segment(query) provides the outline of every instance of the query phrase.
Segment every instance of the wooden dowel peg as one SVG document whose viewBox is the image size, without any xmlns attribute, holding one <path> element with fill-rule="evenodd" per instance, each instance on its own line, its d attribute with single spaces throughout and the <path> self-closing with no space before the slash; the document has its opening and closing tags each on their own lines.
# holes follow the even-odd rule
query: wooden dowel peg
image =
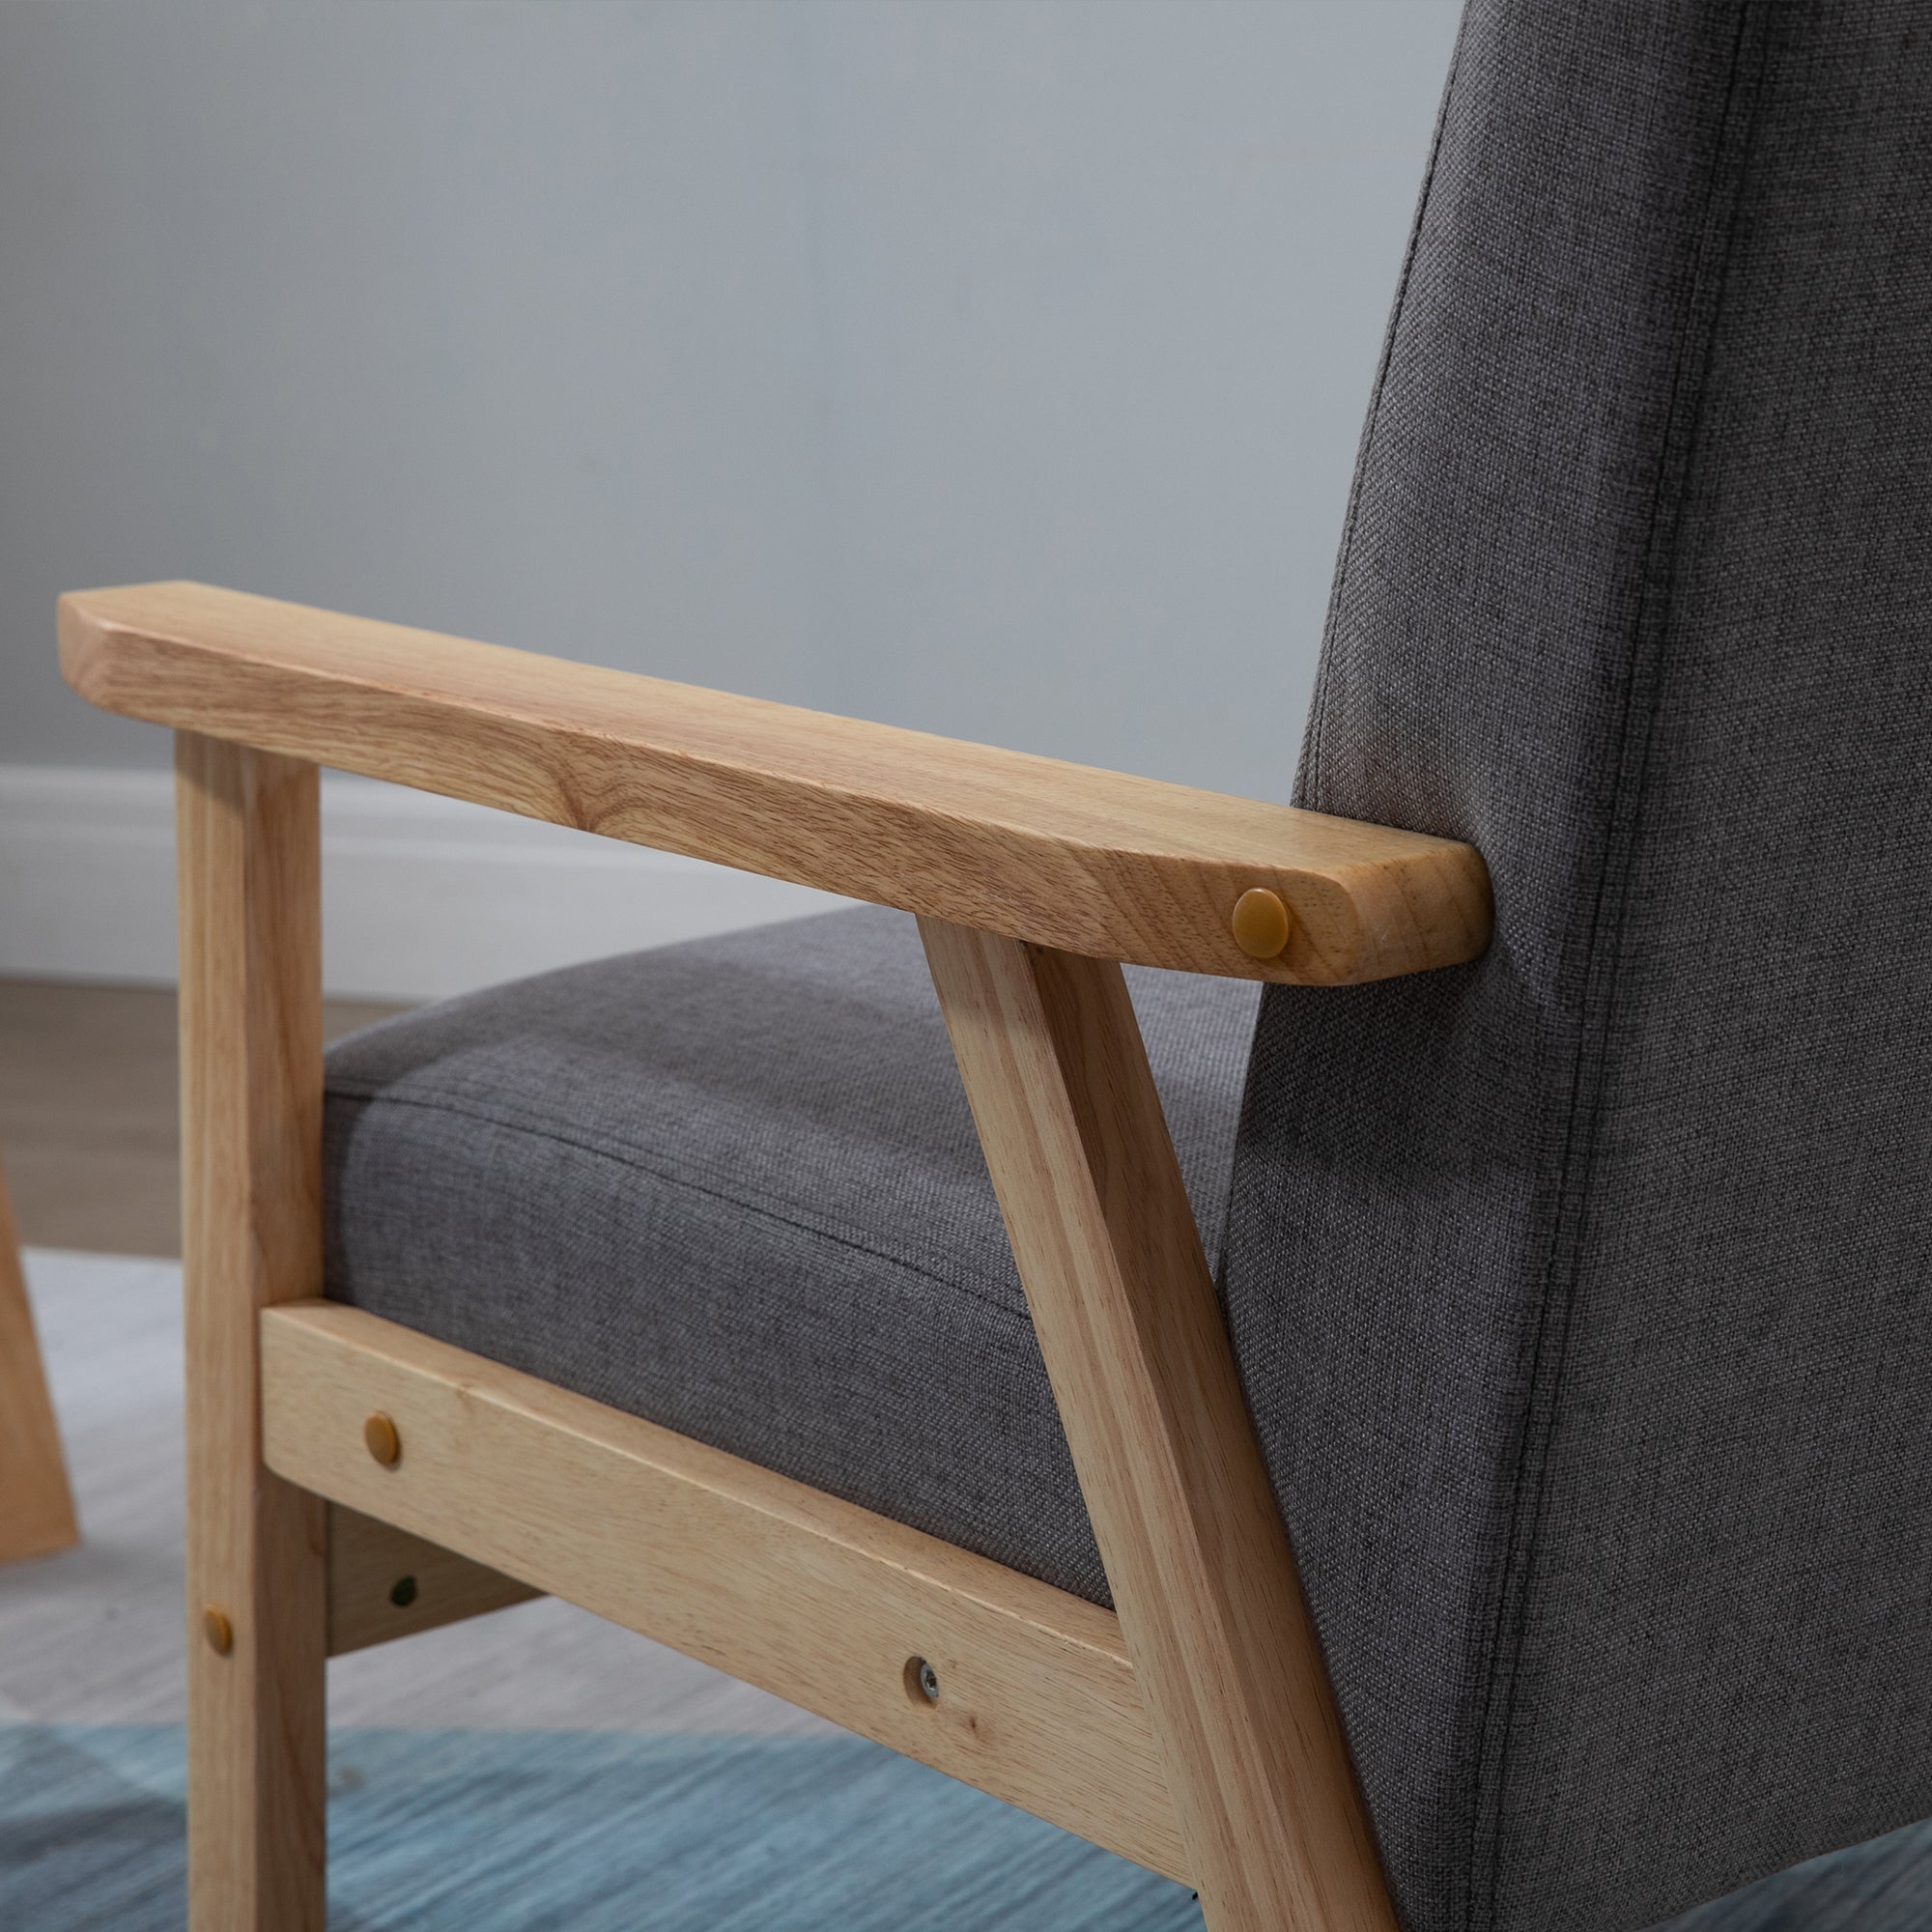
<svg viewBox="0 0 1932 1932">
<path fill-rule="evenodd" d="M 363 1437 L 370 1454 L 380 1463 L 387 1467 L 395 1467 L 402 1454 L 399 1434 L 393 1421 L 386 1413 L 378 1411 L 367 1416 L 363 1428 Z"/>
<path fill-rule="evenodd" d="M 1276 957 L 1287 945 L 1292 929 L 1292 915 L 1281 897 L 1272 891 L 1256 887 L 1243 893 L 1236 903 L 1230 924 L 1236 943 L 1245 953 L 1260 960 Z"/>
</svg>

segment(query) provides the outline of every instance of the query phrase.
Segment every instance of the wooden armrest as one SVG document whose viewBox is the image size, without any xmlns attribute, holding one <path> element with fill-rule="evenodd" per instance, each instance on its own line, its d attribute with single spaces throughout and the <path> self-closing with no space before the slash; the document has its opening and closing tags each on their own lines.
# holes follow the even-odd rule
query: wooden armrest
<svg viewBox="0 0 1932 1932">
<path fill-rule="evenodd" d="M 190 583 L 171 582 L 75 592 L 60 600 L 62 669 L 77 693 L 104 709 L 1071 952 L 1239 978 L 1313 983 L 1356 982 L 1462 962 L 1483 952 L 1492 928 L 1488 874 L 1474 849 L 1457 842 L 838 717 Z M 1287 943 L 1274 957 L 1252 957 L 1231 930 L 1236 903 L 1251 891 L 1274 894 L 1289 910 Z"/>
</svg>

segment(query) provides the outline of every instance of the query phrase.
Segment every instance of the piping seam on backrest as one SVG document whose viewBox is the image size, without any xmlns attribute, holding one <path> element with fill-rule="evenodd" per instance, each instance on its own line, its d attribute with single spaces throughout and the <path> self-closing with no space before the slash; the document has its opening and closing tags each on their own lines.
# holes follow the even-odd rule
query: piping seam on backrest
<svg viewBox="0 0 1932 1932">
<path fill-rule="evenodd" d="M 1575 1330 L 1575 1304 L 1588 1234 L 1607 1042 L 1624 958 L 1623 913 L 1641 822 L 1674 598 L 1680 526 L 1702 427 L 1703 406 L 1754 138 L 1769 49 L 1769 11 L 1741 0 L 1715 151 L 1711 155 L 1703 222 L 1673 371 L 1617 733 L 1610 805 L 1583 959 L 1584 980 L 1567 1119 L 1544 1274 L 1546 1291 L 1532 1337 L 1504 1560 L 1498 1580 L 1487 1693 L 1478 1725 L 1478 1798 L 1473 1810 L 1465 1932 L 1477 1932 L 1476 1899 L 1486 1896 L 1488 1923 L 1495 1923 L 1502 1879 L 1502 1839 L 1519 1674 L 1544 1525 L 1547 1485 Z"/>
</svg>

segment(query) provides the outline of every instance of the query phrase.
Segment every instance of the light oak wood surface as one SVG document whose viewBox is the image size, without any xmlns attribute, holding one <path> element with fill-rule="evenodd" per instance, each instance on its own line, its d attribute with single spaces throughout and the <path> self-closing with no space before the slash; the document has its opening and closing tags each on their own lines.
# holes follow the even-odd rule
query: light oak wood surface
<svg viewBox="0 0 1932 1932">
<path fill-rule="evenodd" d="M 1176 1878 L 1185 1875 L 1184 1854 L 1134 1677 L 1113 1614 L 1035 1579 L 658 1427 L 350 1307 L 320 1301 L 270 1309 L 261 1318 L 266 1460 L 283 1477 L 650 1636 Z M 394 1418 L 402 1453 L 391 1468 L 370 1457 L 361 1430 L 372 1408 Z M 928 1703 L 906 1680 L 911 1659 L 931 1662 L 941 1694 Z"/>
<path fill-rule="evenodd" d="M 330 1656 L 341 1655 L 537 1598 L 543 1592 L 383 1521 L 333 1503 L 327 1508 L 327 1648 Z"/>
<path fill-rule="evenodd" d="M 257 1313 L 277 1302 L 319 1293 L 322 1278 L 319 800 L 315 767 L 185 733 L 177 746 L 182 1030 L 187 1496 L 189 1922 L 193 1932 L 324 1932 L 326 1569 L 323 1503 L 261 1465 Z M 227 1621 L 233 1647 L 220 1656 L 204 1635 L 210 1609 Z"/>
<path fill-rule="evenodd" d="M 103 708 L 1079 952 L 1249 979 L 1322 983 L 1359 981 L 1466 961 L 1485 950 L 1492 919 L 1484 863 L 1465 844 L 604 669 L 185 582 L 71 592 L 61 603 L 62 664 L 71 686 Z M 1290 914 L 1284 952 L 1257 959 L 1236 940 L 1231 921 L 1245 892 L 1273 892 Z"/>
<path fill-rule="evenodd" d="M 79 1531 L 19 1260 L 17 1240 L 4 1173 L 0 1170 L 0 1563 L 52 1554 L 75 1545 Z"/>
<path fill-rule="evenodd" d="M 921 923 L 929 960 L 1163 1766 L 1208 1932 L 1394 1932 L 1395 1922 L 1328 1686 L 1120 967 L 929 921 Z"/>
</svg>

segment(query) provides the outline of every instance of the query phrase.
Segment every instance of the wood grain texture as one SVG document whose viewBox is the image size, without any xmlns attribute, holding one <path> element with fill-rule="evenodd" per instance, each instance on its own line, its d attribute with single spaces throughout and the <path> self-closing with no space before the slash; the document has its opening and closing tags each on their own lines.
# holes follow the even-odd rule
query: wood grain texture
<svg viewBox="0 0 1932 1932">
<path fill-rule="evenodd" d="M 332 1657 L 534 1599 L 544 1593 L 419 1537 L 341 1505 L 327 1507 L 327 1650 Z M 406 1603 L 395 1602 L 397 1584 L 406 1578 L 411 1586 Z"/>
<path fill-rule="evenodd" d="M 1208 1932 L 1394 1932 L 1395 1923 L 1319 1648 L 1252 1427 L 1215 1295 L 1119 966 L 923 921 L 927 953 L 1168 1781 Z"/>
<path fill-rule="evenodd" d="M 639 1632 L 1173 1877 L 1185 1870 L 1176 1821 L 1116 1618 L 1089 1603 L 753 1464 L 350 1307 L 318 1302 L 269 1309 L 261 1319 L 266 1458 L 282 1476 Z M 375 1463 L 361 1444 L 362 1419 L 374 1407 L 396 1418 L 406 1449 L 393 1470 Z M 905 1665 L 915 1656 L 932 1662 L 942 1693 L 933 1705 L 908 1691 Z"/>
<path fill-rule="evenodd" d="M 193 584 L 164 583 L 71 593 L 61 601 L 62 667 L 76 692 L 106 709 L 1094 956 L 1251 979 L 1331 984 L 1371 980 L 1470 960 L 1486 948 L 1492 923 L 1488 876 L 1480 857 L 1464 844 L 556 660 Z M 1274 891 L 1293 915 L 1287 948 L 1277 958 L 1254 959 L 1234 941 L 1230 919 L 1243 891 Z"/>
<path fill-rule="evenodd" d="M 52 1554 L 75 1545 L 79 1531 L 18 1254 L 17 1238 L 4 1174 L 0 1170 L 0 1563 Z"/>
<path fill-rule="evenodd" d="M 184 733 L 177 746 L 180 909 L 186 1410 L 189 1763 L 188 1885 L 191 1932 L 324 1932 L 326 1576 L 324 1505 L 261 1465 L 257 1312 L 276 1302 L 319 1293 L 322 1267 L 321 1183 L 322 1079 L 318 783 L 313 766 Z M 235 1636 L 231 1654 L 219 1657 L 202 1634 L 210 1606 L 227 1616 Z"/>
</svg>

